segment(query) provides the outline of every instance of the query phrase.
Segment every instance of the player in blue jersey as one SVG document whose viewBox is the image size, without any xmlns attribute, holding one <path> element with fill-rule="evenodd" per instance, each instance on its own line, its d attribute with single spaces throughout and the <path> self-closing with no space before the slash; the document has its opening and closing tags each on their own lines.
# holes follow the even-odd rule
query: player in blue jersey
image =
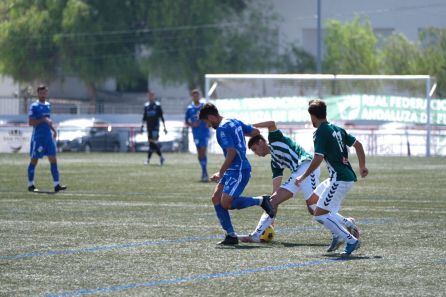
<svg viewBox="0 0 446 297">
<path fill-rule="evenodd" d="M 231 209 L 241 209 L 256 205 L 261 206 L 270 217 L 274 217 L 274 211 L 269 196 L 251 197 L 244 197 L 240 196 L 248 183 L 251 173 L 251 167 L 249 162 L 246 157 L 246 145 L 245 136 L 253 137 L 260 134 L 259 130 L 236 119 L 225 119 L 220 115 L 216 106 L 210 103 L 206 103 L 202 108 L 199 114 L 199 119 L 204 121 L 216 130 L 217 141 L 221 147 L 225 157 L 225 161 L 221 166 L 219 171 L 212 176 L 211 180 L 219 183 L 213 191 L 212 200 L 216 213 L 222 227 L 226 233 L 225 239 L 218 244 L 231 245 L 238 244 L 238 238 L 233 228 L 228 210 Z"/>
<path fill-rule="evenodd" d="M 54 188 L 55 192 L 58 192 L 67 188 L 67 187 L 59 184 L 59 173 L 57 165 L 55 140 L 57 136 L 57 133 L 50 118 L 51 106 L 46 100 L 48 96 L 48 90 L 46 86 L 41 85 L 37 89 L 38 100 L 30 105 L 29 112 L 29 125 L 33 126 L 33 130 L 30 147 L 30 155 L 31 159 L 28 168 L 28 190 L 31 192 L 37 192 L 38 190 L 35 186 L 34 182 L 35 168 L 38 162 L 38 160 L 44 156 L 48 156 L 49 161 L 54 184 Z"/>
<path fill-rule="evenodd" d="M 200 102 L 200 93 L 198 89 L 191 90 L 192 103 L 188 106 L 185 115 L 185 122 L 187 126 L 192 127 L 192 132 L 197 151 L 198 156 L 198 160 L 200 164 L 202 170 L 201 181 L 206 182 L 209 180 L 207 169 L 207 149 L 210 132 L 208 126 L 204 121 L 200 121 L 198 117 L 200 111 L 204 104 L 203 102 Z"/>
</svg>

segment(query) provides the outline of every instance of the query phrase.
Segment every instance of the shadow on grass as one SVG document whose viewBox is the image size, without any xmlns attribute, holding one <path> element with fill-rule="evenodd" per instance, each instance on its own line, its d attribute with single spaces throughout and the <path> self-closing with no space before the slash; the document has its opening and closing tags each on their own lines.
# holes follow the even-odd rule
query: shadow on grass
<svg viewBox="0 0 446 297">
<path fill-rule="evenodd" d="M 52 195 L 56 194 L 56 192 L 47 190 L 38 190 L 31 193 L 39 194 L 43 194 Z"/>
<path fill-rule="evenodd" d="M 272 248 L 272 245 L 264 244 L 255 244 L 251 245 L 234 245 L 230 246 L 218 245 L 217 244 L 216 249 L 238 249 L 242 250 L 247 249 L 245 250 L 253 249 Z"/>
<path fill-rule="evenodd" d="M 339 253 L 335 253 L 333 254 L 325 254 L 322 256 L 329 258 L 333 258 L 333 260 L 347 261 L 352 260 L 358 260 L 377 259 L 381 259 L 384 257 L 380 256 L 365 256 L 355 255 L 343 256 Z"/>
<path fill-rule="evenodd" d="M 326 245 L 327 244 L 313 243 L 294 243 L 288 242 L 274 241 L 276 242 L 272 242 L 271 245 L 277 245 L 289 248 L 296 247 L 308 246 L 311 247 L 325 247 Z"/>
</svg>

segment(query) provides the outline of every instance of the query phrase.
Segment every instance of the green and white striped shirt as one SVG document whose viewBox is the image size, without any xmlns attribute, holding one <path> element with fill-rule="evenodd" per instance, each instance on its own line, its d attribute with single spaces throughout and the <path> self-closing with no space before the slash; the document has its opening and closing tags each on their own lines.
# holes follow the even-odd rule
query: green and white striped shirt
<svg viewBox="0 0 446 297">
<path fill-rule="evenodd" d="M 313 157 L 303 149 L 303 148 L 288 137 L 284 136 L 280 129 L 275 131 L 269 132 L 268 136 L 268 140 L 270 149 L 271 157 L 271 163 L 272 175 L 273 179 L 283 175 L 284 168 L 289 168 L 292 173 L 296 171 L 302 162 L 307 161 L 311 161 Z"/>
</svg>

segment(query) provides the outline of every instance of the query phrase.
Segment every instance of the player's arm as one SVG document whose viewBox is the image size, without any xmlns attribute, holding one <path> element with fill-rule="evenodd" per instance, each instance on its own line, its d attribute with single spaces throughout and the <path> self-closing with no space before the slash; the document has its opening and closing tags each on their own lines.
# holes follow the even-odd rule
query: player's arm
<svg viewBox="0 0 446 297">
<path fill-rule="evenodd" d="M 52 127 L 50 119 L 46 117 L 42 117 L 38 119 L 31 117 L 29 117 L 29 125 L 34 127 L 42 123 L 47 123 Z"/>
<path fill-rule="evenodd" d="M 253 137 L 259 135 L 260 133 L 259 129 L 253 128 L 252 129 L 250 132 L 244 132 L 244 135 L 249 137 Z"/>
<path fill-rule="evenodd" d="M 220 168 L 220 170 L 211 177 L 211 180 L 217 182 L 218 182 L 232 163 L 237 153 L 236 152 L 235 148 L 231 147 L 227 148 L 227 153 L 225 159 L 225 160 Z"/>
<path fill-rule="evenodd" d="M 167 131 L 165 121 L 163 114 L 163 111 L 160 104 L 159 106 L 159 116 L 163 124 L 164 128 L 164 133 L 167 134 Z"/>
<path fill-rule="evenodd" d="M 304 174 L 296 178 L 295 183 L 298 186 L 300 186 L 300 183 L 308 177 L 312 172 L 318 168 L 324 159 L 324 156 L 320 154 L 315 154 L 312 161 L 307 169 Z"/>
<path fill-rule="evenodd" d="M 357 140 L 356 140 L 353 145 L 356 151 L 356 154 L 358 158 L 360 173 L 361 177 L 365 178 L 368 174 L 368 170 L 366 166 L 366 160 L 365 153 L 363 148 L 362 143 Z"/>
<path fill-rule="evenodd" d="M 142 132 L 144 127 L 144 123 L 146 122 L 147 118 L 146 107 L 144 106 L 142 121 L 140 129 L 141 133 Z"/>
<path fill-rule="evenodd" d="M 264 121 L 266 122 L 262 122 L 253 124 L 253 127 L 258 128 L 267 128 L 269 132 L 276 131 L 278 129 L 276 124 L 275 121 Z"/>
</svg>

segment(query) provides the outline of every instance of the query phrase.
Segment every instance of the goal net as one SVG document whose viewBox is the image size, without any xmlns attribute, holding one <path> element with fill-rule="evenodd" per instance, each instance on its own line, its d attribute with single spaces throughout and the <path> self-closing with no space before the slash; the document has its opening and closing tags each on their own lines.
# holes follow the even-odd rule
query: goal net
<svg viewBox="0 0 446 297">
<path fill-rule="evenodd" d="M 442 125 L 446 125 L 446 105 L 439 99 L 431 99 L 435 84 L 429 75 L 337 75 L 325 74 L 321 75 L 299 74 L 207 74 L 205 78 L 206 98 L 217 105 L 218 109 L 224 116 L 238 118 L 248 123 L 270 120 L 274 120 L 291 133 L 306 133 L 302 130 L 310 122 L 307 110 L 309 100 L 319 98 L 327 103 L 329 121 L 341 123 L 359 131 L 355 131 L 368 144 L 367 149 L 370 154 L 401 155 L 431 155 L 431 145 L 433 145 L 433 154 L 446 154 L 441 147 L 434 144 L 444 142 Z M 432 127 L 435 127 L 436 138 L 432 139 Z"/>
</svg>

